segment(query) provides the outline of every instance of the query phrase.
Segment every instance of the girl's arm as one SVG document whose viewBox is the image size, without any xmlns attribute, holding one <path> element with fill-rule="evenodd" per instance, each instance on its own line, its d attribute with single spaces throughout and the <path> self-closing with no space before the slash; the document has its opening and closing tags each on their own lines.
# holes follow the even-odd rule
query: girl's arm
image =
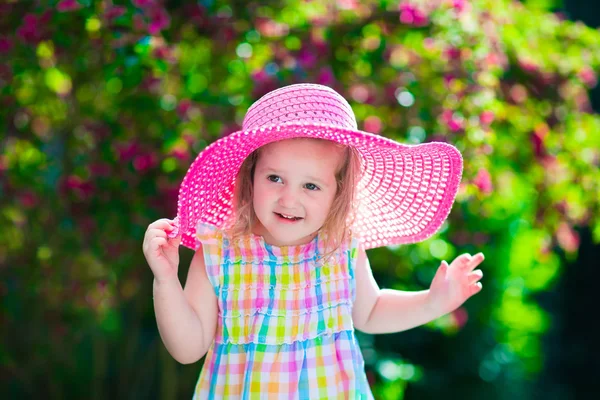
<svg viewBox="0 0 600 400">
<path fill-rule="evenodd" d="M 481 284 L 477 282 L 483 277 L 480 270 L 472 272 L 473 268 L 483 261 L 483 254 L 479 253 L 475 256 L 460 255 L 449 267 L 444 261 L 435 275 L 430 290 L 418 291 L 402 291 L 386 289 L 381 290 L 375 281 L 364 249 L 360 248 L 355 269 L 356 295 L 353 311 L 353 321 L 356 328 L 367 333 L 391 333 L 407 330 L 425 324 L 450 312 L 458 307 L 471 296 L 481 290 Z"/>
<path fill-rule="evenodd" d="M 179 362 L 183 364 L 189 364 L 197 361 L 205 355 L 213 341 L 216 327 L 218 309 L 216 296 L 213 288 L 206 274 L 202 246 L 196 252 L 192 260 L 188 273 L 185 289 L 183 289 L 177 277 L 161 282 L 155 279 L 153 287 L 154 297 L 154 305 L 158 328 L 163 342 L 171 355 Z"/>
</svg>

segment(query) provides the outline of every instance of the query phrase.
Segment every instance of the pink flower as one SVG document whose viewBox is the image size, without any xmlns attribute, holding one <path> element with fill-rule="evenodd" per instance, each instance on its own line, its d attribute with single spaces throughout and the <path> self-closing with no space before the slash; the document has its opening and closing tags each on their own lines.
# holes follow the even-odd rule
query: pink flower
<svg viewBox="0 0 600 400">
<path fill-rule="evenodd" d="M 91 132 L 94 136 L 94 137 L 97 141 L 101 141 L 109 137 L 111 133 L 108 127 L 104 125 L 94 123 L 94 122 L 89 121 L 89 122 L 84 123 L 85 127 L 85 129 Z"/>
<path fill-rule="evenodd" d="M 13 46 L 13 44 L 11 40 L 9 38 L 5 37 L 0 37 L 0 54 L 7 53 L 9 53 Z"/>
<path fill-rule="evenodd" d="M 574 252 L 579 248 L 580 240 L 578 233 L 571 228 L 566 222 L 561 222 L 557 230 L 555 235 L 559 245 L 567 252 Z"/>
<path fill-rule="evenodd" d="M 125 14 L 126 12 L 126 8 L 121 6 L 111 6 L 111 7 L 107 9 L 104 15 L 104 16 L 107 20 L 111 21 Z"/>
<path fill-rule="evenodd" d="M 262 36 L 269 37 L 283 37 L 289 33 L 289 26 L 283 23 L 279 23 L 267 18 L 257 18 L 255 22 L 256 28 Z"/>
<path fill-rule="evenodd" d="M 382 122 L 380 118 L 376 116 L 370 116 L 365 119 L 364 126 L 364 131 L 376 134 L 380 134 L 383 126 Z"/>
<path fill-rule="evenodd" d="M 132 4 L 137 7 L 140 8 L 146 8 L 155 4 L 155 0 L 132 0 Z"/>
<path fill-rule="evenodd" d="M 189 157 L 189 153 L 186 149 L 181 147 L 177 147 L 170 151 L 169 155 L 181 161 L 188 161 Z"/>
<path fill-rule="evenodd" d="M 39 17 L 34 14 L 26 14 L 24 18 L 21 26 L 17 29 L 16 33 L 18 37 L 26 43 L 31 44 L 36 44 L 41 41 L 43 36 L 42 31 L 43 26 L 42 21 L 43 16 Z"/>
<path fill-rule="evenodd" d="M 481 193 L 485 194 L 489 194 L 493 191 L 493 187 L 490 174 L 486 169 L 480 169 L 477 175 L 474 180 L 474 183 L 480 191 Z"/>
<path fill-rule="evenodd" d="M 446 86 L 447 87 L 456 79 L 454 75 L 451 74 L 447 74 L 443 76 L 444 83 Z"/>
<path fill-rule="evenodd" d="M 187 112 L 188 112 L 192 105 L 192 104 L 191 100 L 187 99 L 182 99 L 177 106 L 176 111 L 180 118 L 183 118 L 187 116 Z"/>
<path fill-rule="evenodd" d="M 430 37 L 423 39 L 423 45 L 426 50 L 430 50 L 430 51 L 435 49 L 435 44 L 436 44 L 434 39 Z"/>
<path fill-rule="evenodd" d="M 459 60 L 461 57 L 461 51 L 459 48 L 453 47 L 449 47 L 451 48 L 447 48 L 444 52 L 446 57 L 450 60 Z"/>
<path fill-rule="evenodd" d="M 317 78 L 317 83 L 328 86 L 332 85 L 335 81 L 335 77 L 333 71 L 328 67 L 321 69 L 321 70 Z"/>
<path fill-rule="evenodd" d="M 191 147 L 195 144 L 197 140 L 196 139 L 192 134 L 188 133 L 185 133 L 181 135 L 183 139 L 188 146 Z"/>
<path fill-rule="evenodd" d="M 160 88 L 161 79 L 160 78 L 149 75 L 147 75 L 143 80 L 140 86 L 141 87 L 146 90 L 150 92 L 157 92 Z"/>
<path fill-rule="evenodd" d="M 441 122 L 445 124 L 453 132 L 458 132 L 464 129 L 464 123 L 465 123 L 464 119 L 461 115 L 450 110 L 444 110 L 440 116 Z"/>
<path fill-rule="evenodd" d="M 370 96 L 369 89 L 366 85 L 360 84 L 355 84 L 350 87 L 349 92 L 352 99 L 359 103 L 366 103 Z"/>
<path fill-rule="evenodd" d="M 263 68 L 260 70 L 256 71 L 251 74 L 252 80 L 252 81 L 257 82 L 265 82 L 271 79 L 270 78 L 270 77 Z"/>
<path fill-rule="evenodd" d="M 148 32 L 153 35 L 157 34 L 161 31 L 169 27 L 170 25 L 170 17 L 168 13 L 162 8 L 155 8 L 149 11 L 150 22 L 148 28 Z"/>
<path fill-rule="evenodd" d="M 104 293 L 106 291 L 108 284 L 106 280 L 104 278 L 97 283 L 97 288 L 100 292 Z"/>
<path fill-rule="evenodd" d="M 297 58 L 298 63 L 304 68 L 310 68 L 314 66 L 315 65 L 317 61 L 317 57 L 315 53 L 312 49 L 309 49 L 305 46 L 304 45 L 298 53 Z"/>
<path fill-rule="evenodd" d="M 546 156 L 545 139 L 549 132 L 549 127 L 545 124 L 538 124 L 535 128 L 533 133 L 531 135 L 531 140 L 533 147 L 535 156 L 538 158 L 542 158 Z"/>
<path fill-rule="evenodd" d="M 232 25 L 228 23 L 224 25 L 223 25 L 220 31 L 219 35 L 221 35 L 222 39 L 227 43 L 235 39 L 236 35 L 236 29 L 231 26 Z"/>
<path fill-rule="evenodd" d="M 145 172 L 154 167 L 157 163 L 156 157 L 151 152 L 146 154 L 141 154 L 135 157 L 134 162 L 133 160 L 133 165 L 136 170 L 140 172 Z"/>
<path fill-rule="evenodd" d="M 461 329 L 467 322 L 469 317 L 468 314 L 467 310 L 463 307 L 459 307 L 451 313 L 452 317 L 452 318 L 458 329 Z"/>
<path fill-rule="evenodd" d="M 530 73 L 536 73 L 539 69 L 539 67 L 533 62 L 527 59 L 520 59 L 518 62 L 523 71 Z"/>
<path fill-rule="evenodd" d="M 452 110 L 445 109 L 440 115 L 440 120 L 445 123 L 447 124 L 451 119 L 453 114 Z"/>
<path fill-rule="evenodd" d="M 482 125 L 488 126 L 489 125 L 493 122 L 495 116 L 493 112 L 488 110 L 486 110 L 481 113 L 479 118 Z"/>
<path fill-rule="evenodd" d="M 19 200 L 21 204 L 25 208 L 29 209 L 33 208 L 37 206 L 39 202 L 39 198 L 34 192 L 30 191 L 25 191 L 19 196 Z"/>
<path fill-rule="evenodd" d="M 60 0 L 56 7 L 59 12 L 65 12 L 74 11 L 82 7 L 81 6 L 77 1 L 78 0 Z"/>
<path fill-rule="evenodd" d="M 449 129 L 453 132 L 457 132 L 461 131 L 464 127 L 464 125 L 463 120 L 459 119 L 453 119 L 449 121 L 448 124 Z"/>
<path fill-rule="evenodd" d="M 495 52 L 492 52 L 488 53 L 485 59 L 485 64 L 487 64 L 489 66 L 496 66 L 501 64 L 501 60 L 500 56 L 496 53 Z"/>
<path fill-rule="evenodd" d="M 135 31 L 145 31 L 146 29 L 146 23 L 142 15 L 140 14 L 135 14 L 133 17 L 133 26 Z"/>
<path fill-rule="evenodd" d="M 140 146 L 135 142 L 131 142 L 127 143 L 121 144 L 116 145 L 116 149 L 118 154 L 118 159 L 122 162 L 127 162 L 133 159 L 137 155 L 138 155 L 140 150 Z"/>
<path fill-rule="evenodd" d="M 524 86 L 519 84 L 516 84 L 511 87 L 509 91 L 509 95 L 513 102 L 518 104 L 522 103 L 528 98 L 528 94 L 527 90 Z"/>
<path fill-rule="evenodd" d="M 74 175 L 70 175 L 65 180 L 62 185 L 62 189 L 75 194 L 78 198 L 83 200 L 89 198 L 93 193 L 95 189 L 93 183 L 86 181 L 79 177 Z"/>
<path fill-rule="evenodd" d="M 539 160 L 542 167 L 547 170 L 547 175 L 556 173 L 557 174 L 561 174 L 559 164 L 556 157 L 551 155 L 546 155 Z"/>
<path fill-rule="evenodd" d="M 459 14 L 466 10 L 470 7 L 469 3 L 465 2 L 465 0 L 450 0 L 451 7 L 459 13 Z"/>
<path fill-rule="evenodd" d="M 153 53 L 156 58 L 162 60 L 174 62 L 175 61 L 172 52 L 170 48 L 166 46 L 163 46 L 155 48 Z"/>
<path fill-rule="evenodd" d="M 591 88 L 595 87 L 598 82 L 598 79 L 593 69 L 591 68 L 586 66 L 581 70 L 577 73 L 578 78 L 589 88 Z"/>
<path fill-rule="evenodd" d="M 349 10 L 354 10 L 358 7 L 358 3 L 359 4 L 357 0 L 339 0 L 337 1 L 337 5 L 340 9 Z"/>
<path fill-rule="evenodd" d="M 427 25 L 428 19 L 426 15 L 419 9 L 414 5 L 408 2 L 400 3 L 399 9 L 400 13 L 400 22 L 404 24 L 411 25 L 418 27 Z"/>
<path fill-rule="evenodd" d="M 258 98 L 272 90 L 276 89 L 278 85 L 274 78 L 267 73 L 264 69 L 256 71 L 251 74 L 252 80 L 255 83 L 252 92 L 252 98 Z"/>
</svg>

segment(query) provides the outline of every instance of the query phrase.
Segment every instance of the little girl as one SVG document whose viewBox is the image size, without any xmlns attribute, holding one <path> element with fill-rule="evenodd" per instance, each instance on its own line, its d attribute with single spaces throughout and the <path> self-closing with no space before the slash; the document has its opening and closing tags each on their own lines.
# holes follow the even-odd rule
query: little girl
<svg viewBox="0 0 600 400">
<path fill-rule="evenodd" d="M 459 256 L 449 265 L 443 260 L 428 290 L 415 292 L 380 289 L 374 280 L 365 250 L 374 247 L 422 241 L 435 233 L 446 218 L 454 201 L 462 172 L 462 156 L 453 146 L 441 142 L 409 146 L 358 130 L 353 112 L 346 100 L 326 86 L 299 83 L 270 92 L 252 105 L 246 114 L 242 130 L 217 141 L 200 153 L 186 174 L 179 192 L 178 215 L 174 220 L 162 219 L 149 225 L 142 248 L 154 276 L 154 305 L 160 336 L 171 355 L 180 363 L 193 363 L 206 356 L 193 398 L 202 399 L 372 399 L 364 370 L 364 364 L 354 329 L 370 333 L 390 333 L 414 328 L 452 311 L 481 289 L 481 271 L 473 269 L 483 261 L 483 254 Z M 177 278 L 179 244 L 195 250 L 184 289 Z"/>
</svg>

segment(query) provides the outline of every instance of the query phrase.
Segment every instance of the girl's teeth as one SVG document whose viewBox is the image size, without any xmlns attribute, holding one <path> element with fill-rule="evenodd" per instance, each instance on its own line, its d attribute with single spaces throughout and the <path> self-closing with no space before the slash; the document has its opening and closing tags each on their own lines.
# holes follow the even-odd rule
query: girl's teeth
<svg viewBox="0 0 600 400">
<path fill-rule="evenodd" d="M 281 217 L 292 220 L 297 219 L 298 219 L 297 217 L 289 216 L 281 214 L 279 214 Z"/>
</svg>

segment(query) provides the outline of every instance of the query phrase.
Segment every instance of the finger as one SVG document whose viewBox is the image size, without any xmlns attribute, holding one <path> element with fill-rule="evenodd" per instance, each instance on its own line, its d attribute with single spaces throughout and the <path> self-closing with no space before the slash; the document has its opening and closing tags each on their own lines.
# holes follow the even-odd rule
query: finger
<svg viewBox="0 0 600 400">
<path fill-rule="evenodd" d="M 457 265 L 460 268 L 465 268 L 467 267 L 469 262 L 471 259 L 471 255 L 467 253 L 463 254 L 462 254 L 456 258 L 453 262 L 453 264 Z"/>
<path fill-rule="evenodd" d="M 435 274 L 441 277 L 441 278 L 445 278 L 447 272 L 448 266 L 447 262 L 444 260 L 443 260 L 440 265 L 440 266 Z"/>
<path fill-rule="evenodd" d="M 441 263 L 435 274 L 431 284 L 431 286 L 434 286 L 438 284 L 438 281 L 442 281 L 445 279 L 448 267 L 448 265 L 446 261 L 445 260 L 441 262 Z"/>
<path fill-rule="evenodd" d="M 472 270 L 483 262 L 485 258 L 483 254 L 483 253 L 480 252 L 473 256 L 466 267 L 467 271 L 472 271 Z"/>
<path fill-rule="evenodd" d="M 482 290 L 482 286 L 481 282 L 478 282 L 470 286 L 471 296 L 476 294 L 480 292 Z"/>
<path fill-rule="evenodd" d="M 153 247 L 157 249 L 163 246 L 167 245 L 167 239 L 165 238 L 160 237 L 156 237 L 151 240 Z"/>
<path fill-rule="evenodd" d="M 168 238 L 168 242 L 170 246 L 177 248 L 180 244 L 182 238 L 180 234 L 179 236 L 172 238 Z"/>
<path fill-rule="evenodd" d="M 162 237 L 166 238 L 167 237 L 167 233 L 165 230 L 161 229 L 150 229 L 152 230 L 148 230 L 148 237 L 151 239 L 155 237 Z"/>
<path fill-rule="evenodd" d="M 174 225 L 173 226 L 174 222 L 175 221 L 164 218 L 158 220 L 154 222 L 149 225 L 148 229 L 173 229 Z"/>
<path fill-rule="evenodd" d="M 444 259 L 438 268 L 436 275 L 440 275 L 441 277 L 445 277 L 448 270 L 448 264 L 445 259 Z"/>
<path fill-rule="evenodd" d="M 483 272 L 480 270 L 475 270 L 468 275 L 468 281 L 469 285 L 471 285 L 479 281 L 483 276 Z"/>
</svg>

